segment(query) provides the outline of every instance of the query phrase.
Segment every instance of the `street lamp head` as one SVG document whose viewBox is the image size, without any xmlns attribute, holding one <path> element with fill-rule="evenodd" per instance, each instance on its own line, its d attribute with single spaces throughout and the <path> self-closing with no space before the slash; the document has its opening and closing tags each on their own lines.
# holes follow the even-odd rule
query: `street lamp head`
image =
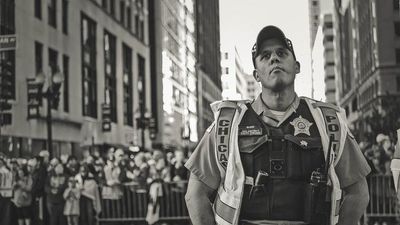
<svg viewBox="0 0 400 225">
<path fill-rule="evenodd" d="M 41 70 L 37 75 L 35 79 L 35 82 L 40 84 L 44 84 L 45 80 L 45 76 L 43 72 Z"/>
<path fill-rule="evenodd" d="M 55 84 L 61 84 L 64 80 L 63 74 L 61 72 L 57 71 L 54 75 L 53 77 L 52 75 L 52 82 Z"/>
</svg>

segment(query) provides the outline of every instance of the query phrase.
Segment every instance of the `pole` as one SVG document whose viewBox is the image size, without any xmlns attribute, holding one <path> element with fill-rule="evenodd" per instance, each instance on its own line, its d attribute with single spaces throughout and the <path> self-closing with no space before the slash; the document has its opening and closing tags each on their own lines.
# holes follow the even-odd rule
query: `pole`
<svg viewBox="0 0 400 225">
<path fill-rule="evenodd" d="M 52 117 L 51 113 L 52 107 L 52 99 L 51 92 L 49 91 L 50 89 L 46 91 L 45 96 L 45 97 L 47 101 L 47 114 L 46 118 L 47 130 L 47 139 L 48 145 L 49 157 L 50 159 L 53 157 L 53 153 L 52 136 Z"/>
</svg>

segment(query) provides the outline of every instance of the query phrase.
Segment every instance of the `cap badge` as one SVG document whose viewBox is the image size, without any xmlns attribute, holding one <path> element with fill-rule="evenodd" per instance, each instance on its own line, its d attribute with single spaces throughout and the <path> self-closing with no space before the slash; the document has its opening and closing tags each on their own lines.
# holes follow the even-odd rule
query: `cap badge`
<svg viewBox="0 0 400 225">
<path fill-rule="evenodd" d="M 298 135 L 299 134 L 303 133 L 309 136 L 310 136 L 309 128 L 310 128 L 313 123 L 309 122 L 308 120 L 304 118 L 303 119 L 301 115 L 299 117 L 294 119 L 290 124 L 294 126 L 295 131 L 294 132 L 294 136 Z"/>
</svg>

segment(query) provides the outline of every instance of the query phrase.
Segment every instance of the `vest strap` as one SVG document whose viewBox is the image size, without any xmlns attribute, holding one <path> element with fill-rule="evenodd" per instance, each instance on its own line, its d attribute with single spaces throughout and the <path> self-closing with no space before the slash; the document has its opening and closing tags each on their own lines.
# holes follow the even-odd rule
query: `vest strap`
<svg viewBox="0 0 400 225">
<path fill-rule="evenodd" d="M 341 128 L 339 119 L 335 109 L 333 107 L 329 107 L 324 104 L 316 105 L 313 104 L 314 107 L 318 107 L 321 109 L 326 127 L 327 134 L 331 143 L 330 149 L 328 149 L 327 162 L 326 161 L 328 169 L 329 167 L 335 160 L 339 151 L 341 136 Z"/>
<path fill-rule="evenodd" d="M 217 215 L 224 220 L 230 224 L 232 224 L 235 215 L 236 209 L 228 205 L 223 202 L 222 201 L 219 195 L 220 194 L 217 194 L 214 205 L 214 210 Z"/>
<path fill-rule="evenodd" d="M 215 134 L 216 132 L 216 146 L 218 161 L 222 167 L 226 170 L 227 165 L 229 156 L 229 152 L 230 146 L 229 147 L 230 140 L 230 136 L 232 128 L 232 124 L 233 118 L 235 114 L 236 109 L 235 108 L 231 108 L 225 107 L 227 108 L 221 108 L 220 111 L 219 115 L 217 119 L 216 129 Z"/>
</svg>

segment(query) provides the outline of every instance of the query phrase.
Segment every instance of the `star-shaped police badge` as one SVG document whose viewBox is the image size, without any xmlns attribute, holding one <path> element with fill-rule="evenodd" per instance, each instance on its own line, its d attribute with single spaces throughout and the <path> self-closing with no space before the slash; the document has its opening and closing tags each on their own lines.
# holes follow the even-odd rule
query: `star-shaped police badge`
<svg viewBox="0 0 400 225">
<path fill-rule="evenodd" d="M 310 136 L 309 127 L 314 123 L 309 122 L 308 120 L 304 118 L 303 119 L 301 115 L 299 117 L 294 119 L 290 124 L 294 126 L 295 131 L 294 132 L 294 136 L 299 135 L 297 134 L 303 133 L 309 136 Z"/>
</svg>

